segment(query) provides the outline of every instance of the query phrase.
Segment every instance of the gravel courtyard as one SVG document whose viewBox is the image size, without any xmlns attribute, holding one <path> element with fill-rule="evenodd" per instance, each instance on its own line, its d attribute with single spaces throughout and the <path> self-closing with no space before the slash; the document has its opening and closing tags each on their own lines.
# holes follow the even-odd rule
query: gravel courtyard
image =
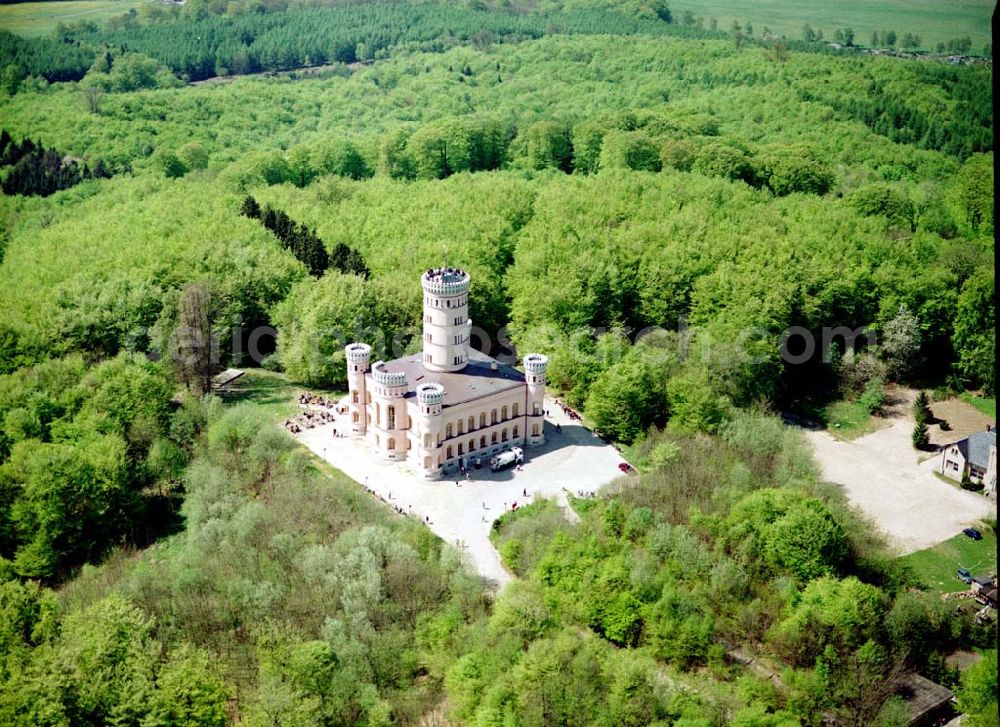
<svg viewBox="0 0 1000 727">
<path fill-rule="evenodd" d="M 960 533 L 962 529 L 985 517 L 996 517 L 996 501 L 943 482 L 935 476 L 934 469 L 940 458 L 936 454 L 921 463 L 911 445 L 912 419 L 895 418 L 890 426 L 852 441 L 842 441 L 823 431 L 807 431 L 824 479 L 842 486 L 849 501 L 860 509 L 886 534 L 890 547 L 900 555 L 924 549 Z"/>
<path fill-rule="evenodd" d="M 525 462 L 521 471 L 510 469 L 493 474 L 485 464 L 478 470 L 472 470 L 468 479 L 427 480 L 406 462 L 391 462 L 377 459 L 363 440 L 353 437 L 333 437 L 333 430 L 350 431 L 346 414 L 334 422 L 303 431 L 296 437 L 313 452 L 393 505 L 427 522 L 429 527 L 446 542 L 460 547 L 474 569 L 501 587 L 513 578 L 503 567 L 489 539 L 490 523 L 515 503 L 524 504 L 536 496 L 555 497 L 571 519 L 576 516 L 567 506 L 566 493 L 592 492 L 621 475 L 617 465 L 623 461 L 617 450 L 565 415 L 555 400 L 545 399 L 549 415 L 545 423 L 546 445 L 525 448 Z M 561 433 L 554 431 L 557 423 L 561 425 Z"/>
</svg>

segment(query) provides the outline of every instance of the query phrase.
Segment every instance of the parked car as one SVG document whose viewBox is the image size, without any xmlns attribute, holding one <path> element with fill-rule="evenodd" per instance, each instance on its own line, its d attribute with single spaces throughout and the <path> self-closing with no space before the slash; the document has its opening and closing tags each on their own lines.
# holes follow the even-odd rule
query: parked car
<svg viewBox="0 0 1000 727">
<path fill-rule="evenodd" d="M 634 468 L 626 462 L 622 462 L 618 464 L 619 470 L 624 473 L 629 473 L 634 472 Z"/>
<path fill-rule="evenodd" d="M 974 540 L 981 540 L 982 536 L 981 532 L 976 529 L 972 528 L 965 528 L 962 532 L 968 537 Z"/>
<path fill-rule="evenodd" d="M 957 574 L 960 579 L 967 584 L 972 584 L 973 578 L 969 570 L 961 567 L 957 569 Z"/>
</svg>

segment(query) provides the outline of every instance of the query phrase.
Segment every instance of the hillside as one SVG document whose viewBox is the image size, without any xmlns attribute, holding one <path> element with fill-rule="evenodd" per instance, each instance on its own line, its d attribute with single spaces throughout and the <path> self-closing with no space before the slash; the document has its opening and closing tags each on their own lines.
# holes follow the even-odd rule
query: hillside
<svg viewBox="0 0 1000 727">
<path fill-rule="evenodd" d="M 0 120 L 0 672 L 0 722 L 7 724 L 314 724 L 731 725 L 906 724 L 906 705 L 894 691 L 911 670 L 954 689 L 971 720 L 995 712 L 996 629 L 943 601 L 820 476 L 803 435 L 777 415 L 843 404 L 868 422 L 896 384 L 979 398 L 994 395 L 992 67 L 831 52 L 823 44 L 754 42 L 663 17 L 665 5 L 540 7 L 527 13 L 431 3 L 195 11 L 195 2 L 178 17 L 140 18 L 104 29 L 79 26 L 36 41 L 0 40 L 9 62 Z M 570 497 L 571 517 L 543 498 L 497 518 L 490 535 L 514 581 L 497 594 L 419 520 L 399 513 L 298 445 L 280 426 L 306 388 L 336 398 L 346 391 L 343 336 L 418 350 L 421 318 L 420 272 L 444 262 L 470 271 L 469 309 L 496 353 L 508 345 L 549 355 L 548 387 L 638 468 L 592 496 Z M 248 370 L 236 393 L 211 393 L 210 376 L 227 365 Z M 960 649 L 984 655 L 961 675 L 946 659 Z M 824 330 L 858 331 L 856 352 L 838 335 L 823 350 Z M 190 79 L 228 75 L 237 59 L 246 75 L 192 86 Z M 791 347 L 789 331 L 818 343 L 810 354 Z M 750 654 L 777 678 L 744 667 L 735 655 Z"/>
</svg>

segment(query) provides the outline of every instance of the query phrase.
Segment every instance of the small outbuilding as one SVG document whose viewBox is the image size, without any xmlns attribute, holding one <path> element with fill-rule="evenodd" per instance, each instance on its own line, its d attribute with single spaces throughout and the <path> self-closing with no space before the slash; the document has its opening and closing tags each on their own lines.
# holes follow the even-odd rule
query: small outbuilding
<svg viewBox="0 0 1000 727">
<path fill-rule="evenodd" d="M 909 717 L 906 727 L 928 727 L 946 722 L 954 713 L 955 696 L 952 691 L 913 672 L 901 677 L 897 693 L 904 701 Z"/>
</svg>

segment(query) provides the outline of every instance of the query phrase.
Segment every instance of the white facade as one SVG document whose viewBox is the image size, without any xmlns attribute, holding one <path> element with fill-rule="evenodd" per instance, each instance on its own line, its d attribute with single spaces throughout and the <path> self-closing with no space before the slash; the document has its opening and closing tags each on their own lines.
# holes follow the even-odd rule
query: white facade
<svg viewBox="0 0 1000 727">
<path fill-rule="evenodd" d="M 438 477 L 443 471 L 474 466 L 477 460 L 484 466 L 492 455 L 516 446 L 544 444 L 544 395 L 547 358 L 539 354 L 528 354 L 524 359 L 524 374 L 470 348 L 471 321 L 468 315 L 469 274 L 453 267 L 427 270 L 421 280 L 424 293 L 422 353 L 389 362 L 371 362 L 371 348 L 358 342 L 346 346 L 350 414 L 354 433 L 365 437 L 379 455 L 392 460 L 408 460 L 428 477 Z"/>
</svg>

